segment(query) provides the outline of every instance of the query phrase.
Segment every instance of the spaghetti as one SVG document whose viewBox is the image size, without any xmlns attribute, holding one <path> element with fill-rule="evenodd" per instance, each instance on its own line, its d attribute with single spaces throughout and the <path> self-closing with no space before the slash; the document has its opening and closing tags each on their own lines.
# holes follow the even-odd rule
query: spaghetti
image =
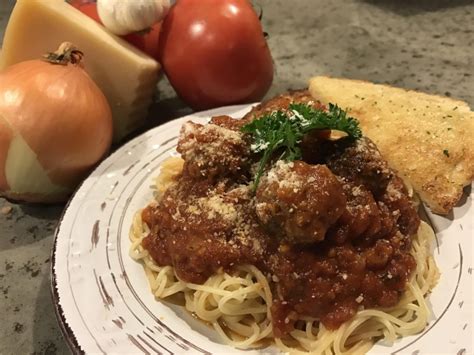
<svg viewBox="0 0 474 355">
<path fill-rule="evenodd" d="M 147 224 L 143 222 L 141 211 L 135 215 L 130 234 L 130 257 L 142 263 L 152 291 L 156 298 L 163 299 L 180 293 L 184 294 L 186 309 L 201 319 L 211 324 L 223 341 L 235 347 L 244 349 L 260 347 L 271 339 L 283 351 L 294 353 L 346 354 L 351 353 L 363 353 L 369 350 L 377 340 L 382 339 L 392 344 L 397 338 L 418 333 L 423 330 L 429 320 L 430 312 L 425 297 L 436 284 L 438 277 L 438 270 L 431 255 L 430 244 L 434 235 L 433 231 L 426 223 L 422 222 L 412 240 L 411 254 L 416 262 L 416 267 L 407 283 L 406 290 L 397 305 L 388 308 L 370 309 L 359 309 L 355 315 L 336 330 L 327 330 L 319 320 L 308 317 L 302 317 L 296 321 L 294 329 L 287 335 L 281 338 L 275 338 L 272 323 L 272 292 L 266 276 L 257 267 L 250 265 L 236 265 L 234 273 L 219 272 L 211 276 L 202 284 L 181 281 L 172 266 L 158 266 L 141 242 L 150 232 Z M 172 185 L 182 169 L 182 159 L 172 158 L 163 164 L 161 172 L 156 182 L 157 199 Z"/>
</svg>

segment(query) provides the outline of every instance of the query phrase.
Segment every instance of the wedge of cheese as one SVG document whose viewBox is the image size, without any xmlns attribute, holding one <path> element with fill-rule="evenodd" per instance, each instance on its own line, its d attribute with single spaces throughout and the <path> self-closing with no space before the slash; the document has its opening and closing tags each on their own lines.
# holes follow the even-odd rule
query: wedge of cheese
<svg viewBox="0 0 474 355">
<path fill-rule="evenodd" d="M 12 13 L 5 33 L 2 52 L 0 58 L 0 70 L 18 62 L 39 58 L 47 52 L 55 51 L 62 42 L 69 41 L 76 45 L 84 54 L 85 69 L 101 89 L 107 98 L 112 110 L 114 122 L 114 141 L 119 140 L 142 124 L 145 119 L 155 91 L 160 67 L 159 63 L 123 40 L 112 34 L 99 24 L 62 0 L 18 0 Z"/>
</svg>

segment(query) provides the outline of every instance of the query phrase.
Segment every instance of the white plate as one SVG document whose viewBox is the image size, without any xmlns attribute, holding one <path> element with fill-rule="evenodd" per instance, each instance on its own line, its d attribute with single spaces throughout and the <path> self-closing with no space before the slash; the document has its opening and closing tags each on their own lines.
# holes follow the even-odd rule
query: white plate
<svg viewBox="0 0 474 355">
<path fill-rule="evenodd" d="M 212 116 L 224 114 L 240 118 L 250 109 L 249 104 L 218 109 L 195 114 L 175 120 L 153 129 L 136 138 L 118 150 L 102 163 L 80 187 L 66 208 L 57 230 L 52 259 L 52 292 L 59 322 L 71 349 L 88 353 L 121 353 L 168 354 L 189 352 L 194 353 L 235 353 L 258 354 L 258 351 L 240 351 L 221 343 L 214 331 L 196 320 L 180 307 L 156 301 L 150 291 L 142 266 L 128 256 L 129 243 L 128 234 L 134 213 L 149 203 L 152 197 L 151 179 L 158 174 L 160 165 L 165 159 L 174 154 L 180 127 L 187 119 L 203 124 Z M 473 212 L 471 192 L 451 218 L 444 218 L 431 214 L 427 214 L 438 234 L 434 254 L 441 273 L 439 283 L 429 297 L 433 312 L 433 317 L 423 333 L 401 339 L 391 346 L 378 342 L 370 353 L 442 354 L 472 354 L 472 262 Z M 263 352 L 279 352 L 274 348 L 266 348 Z"/>
</svg>

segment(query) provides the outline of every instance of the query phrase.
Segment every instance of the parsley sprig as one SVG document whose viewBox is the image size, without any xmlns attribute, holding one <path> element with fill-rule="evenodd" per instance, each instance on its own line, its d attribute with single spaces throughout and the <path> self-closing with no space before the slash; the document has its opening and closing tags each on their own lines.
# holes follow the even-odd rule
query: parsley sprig
<svg viewBox="0 0 474 355">
<path fill-rule="evenodd" d="M 267 114 L 253 121 L 242 127 L 242 132 L 250 134 L 252 139 L 251 150 L 255 153 L 264 153 L 260 161 L 254 183 L 254 191 L 257 187 L 265 167 L 272 155 L 278 150 L 282 151 L 279 159 L 290 161 L 301 159 L 302 155 L 301 149 L 299 145 L 306 134 L 313 130 L 321 129 L 328 129 L 340 131 L 347 133 L 350 138 L 359 139 L 362 135 L 357 119 L 347 116 L 347 112 L 336 105 L 330 103 L 327 111 L 320 109 L 316 109 L 307 104 L 299 103 L 291 103 L 287 111 L 280 110 Z"/>
</svg>

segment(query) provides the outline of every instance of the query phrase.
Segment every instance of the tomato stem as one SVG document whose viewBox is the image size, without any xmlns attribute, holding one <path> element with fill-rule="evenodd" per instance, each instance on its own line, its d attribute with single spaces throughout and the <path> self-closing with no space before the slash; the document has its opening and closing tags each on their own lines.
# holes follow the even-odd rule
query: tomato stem
<svg viewBox="0 0 474 355">
<path fill-rule="evenodd" d="M 254 6 L 254 7 L 257 6 L 259 7 L 260 12 L 258 16 L 259 21 L 262 22 L 263 16 L 263 7 L 259 4 L 255 5 Z M 263 34 L 264 38 L 268 38 L 269 36 L 268 32 L 264 31 L 263 30 Z"/>
</svg>

